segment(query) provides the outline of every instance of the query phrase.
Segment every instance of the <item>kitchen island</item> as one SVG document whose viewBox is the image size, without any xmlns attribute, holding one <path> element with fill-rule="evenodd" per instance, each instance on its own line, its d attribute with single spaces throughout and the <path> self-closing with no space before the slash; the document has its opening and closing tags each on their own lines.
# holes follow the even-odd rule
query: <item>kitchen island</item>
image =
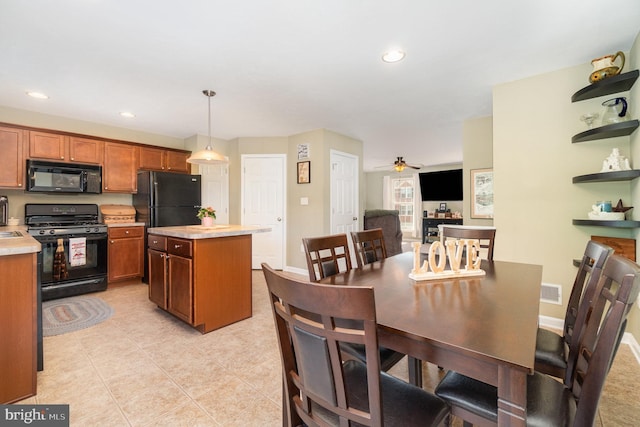
<svg viewBox="0 0 640 427">
<path fill-rule="evenodd" d="M 202 333 L 206 333 L 252 316 L 252 234 L 271 231 L 269 227 L 257 227 L 234 225 L 221 225 L 210 227 L 192 225 L 188 226 L 155 227 L 147 229 L 149 299 L 159 307 L 194 327 Z"/>
</svg>

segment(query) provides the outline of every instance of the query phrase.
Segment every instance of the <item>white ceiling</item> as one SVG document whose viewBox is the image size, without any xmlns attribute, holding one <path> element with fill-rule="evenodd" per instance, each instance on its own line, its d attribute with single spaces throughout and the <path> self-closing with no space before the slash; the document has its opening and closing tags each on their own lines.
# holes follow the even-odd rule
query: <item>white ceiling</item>
<svg viewBox="0 0 640 427">
<path fill-rule="evenodd" d="M 365 170 L 392 163 L 396 156 L 429 166 L 462 161 L 462 124 L 465 119 L 491 115 L 491 91 L 493 85 L 589 62 L 592 58 L 629 49 L 640 29 L 640 2 L 636 0 L 541 0 L 533 1 L 511 0 L 234 0 L 0 0 L 0 105 L 177 137 L 207 134 L 207 99 L 200 91 L 211 88 L 219 94 L 212 100 L 212 134 L 217 138 L 288 136 L 322 127 L 363 141 Z M 407 52 L 406 60 L 392 65 L 381 61 L 382 52 L 396 46 Z M 41 91 L 51 96 L 46 102 L 25 96 L 27 90 Z M 124 119 L 117 113 L 126 110 L 136 114 L 135 119 Z"/>
</svg>

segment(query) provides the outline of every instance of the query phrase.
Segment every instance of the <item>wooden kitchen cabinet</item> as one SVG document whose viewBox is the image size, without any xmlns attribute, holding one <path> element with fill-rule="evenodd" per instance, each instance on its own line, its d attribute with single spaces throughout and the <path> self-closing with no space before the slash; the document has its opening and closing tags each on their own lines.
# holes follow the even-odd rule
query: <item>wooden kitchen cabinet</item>
<svg viewBox="0 0 640 427">
<path fill-rule="evenodd" d="M 148 287 L 149 296 L 149 300 L 156 304 L 160 308 L 167 310 L 167 286 L 168 282 L 167 275 L 167 253 L 166 244 L 167 238 L 163 236 L 158 236 L 148 235 L 148 270 L 147 274 L 149 289 Z"/>
<path fill-rule="evenodd" d="M 60 134 L 37 131 L 29 131 L 29 141 L 28 158 L 48 160 L 69 163 L 96 164 L 102 164 L 103 154 L 103 141 L 98 139 L 69 136 Z"/>
<path fill-rule="evenodd" d="M 137 146 L 128 144 L 111 142 L 104 142 L 104 149 L 103 186 L 103 192 L 134 193 L 137 191 L 137 176 L 138 154 L 139 150 Z"/>
<path fill-rule="evenodd" d="M 69 161 L 73 163 L 92 164 L 97 164 L 102 165 L 104 153 L 104 142 L 97 139 L 84 138 L 71 136 L 69 139 L 68 147 L 69 153 Z"/>
<path fill-rule="evenodd" d="M 131 227 L 108 227 L 108 283 L 135 278 L 142 277 L 144 270 L 144 226 L 133 226 Z"/>
<path fill-rule="evenodd" d="M 167 311 L 186 322 L 191 324 L 193 320 L 194 305 L 193 304 L 193 285 L 192 280 L 193 262 L 190 256 L 187 257 L 192 245 L 192 241 L 168 238 L 168 258 Z M 184 251 L 183 248 L 189 248 Z"/>
<path fill-rule="evenodd" d="M 160 171 L 183 172 L 190 172 L 190 166 L 186 161 L 189 156 L 189 153 L 175 151 L 151 147 L 140 147 L 139 160 L 138 168 L 140 169 Z"/>
<path fill-rule="evenodd" d="M 0 283 L 0 341 L 2 349 L 0 351 L 0 404 L 13 403 L 27 398 L 36 394 L 37 352 L 37 315 L 36 311 L 37 287 L 37 266 L 35 253 L 0 256 L 0 269 L 3 273 L 3 279 Z"/>
<path fill-rule="evenodd" d="M 190 153 L 167 150 L 166 153 L 166 164 L 167 170 L 174 172 L 178 172 L 191 173 L 191 167 L 187 160 L 190 156 Z"/>
<path fill-rule="evenodd" d="M 150 234 L 148 238 L 149 280 L 149 298 L 157 305 L 204 333 L 211 331 L 249 317 L 252 313 L 251 288 L 251 235 L 244 235 L 199 239 L 187 239 Z M 166 249 L 164 252 L 162 239 L 166 239 Z M 164 277 L 164 284 L 160 279 Z"/>
<path fill-rule="evenodd" d="M 63 162 L 67 161 L 66 155 L 66 151 L 68 136 L 60 134 L 35 131 L 29 131 L 29 150 L 28 157 L 32 159 L 42 159 Z"/>
<path fill-rule="evenodd" d="M 20 189 L 24 188 L 25 173 L 26 145 L 27 131 L 18 128 L 8 127 L 0 127 L 0 153 L 3 153 L 0 157 L 0 188 L 11 188 Z"/>
</svg>

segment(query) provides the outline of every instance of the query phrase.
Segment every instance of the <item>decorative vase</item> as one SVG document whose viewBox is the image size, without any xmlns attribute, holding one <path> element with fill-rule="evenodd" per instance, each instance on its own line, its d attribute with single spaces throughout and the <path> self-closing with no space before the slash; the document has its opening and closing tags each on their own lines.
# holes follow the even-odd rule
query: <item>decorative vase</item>
<svg viewBox="0 0 640 427">
<path fill-rule="evenodd" d="M 202 225 L 203 226 L 208 227 L 212 227 L 213 225 L 213 217 L 203 217 L 201 221 Z"/>
</svg>

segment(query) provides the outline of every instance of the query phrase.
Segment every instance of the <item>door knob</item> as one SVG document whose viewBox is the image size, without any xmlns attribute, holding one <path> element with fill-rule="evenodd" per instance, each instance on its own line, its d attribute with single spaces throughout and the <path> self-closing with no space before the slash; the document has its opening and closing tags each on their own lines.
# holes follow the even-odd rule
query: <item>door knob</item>
<svg viewBox="0 0 640 427">
<path fill-rule="evenodd" d="M 354 216 L 352 219 L 353 221 L 357 221 L 358 218 Z"/>
<path fill-rule="evenodd" d="M 278 222 L 282 221 L 282 219 L 283 218 L 279 217 L 277 219 Z"/>
</svg>

